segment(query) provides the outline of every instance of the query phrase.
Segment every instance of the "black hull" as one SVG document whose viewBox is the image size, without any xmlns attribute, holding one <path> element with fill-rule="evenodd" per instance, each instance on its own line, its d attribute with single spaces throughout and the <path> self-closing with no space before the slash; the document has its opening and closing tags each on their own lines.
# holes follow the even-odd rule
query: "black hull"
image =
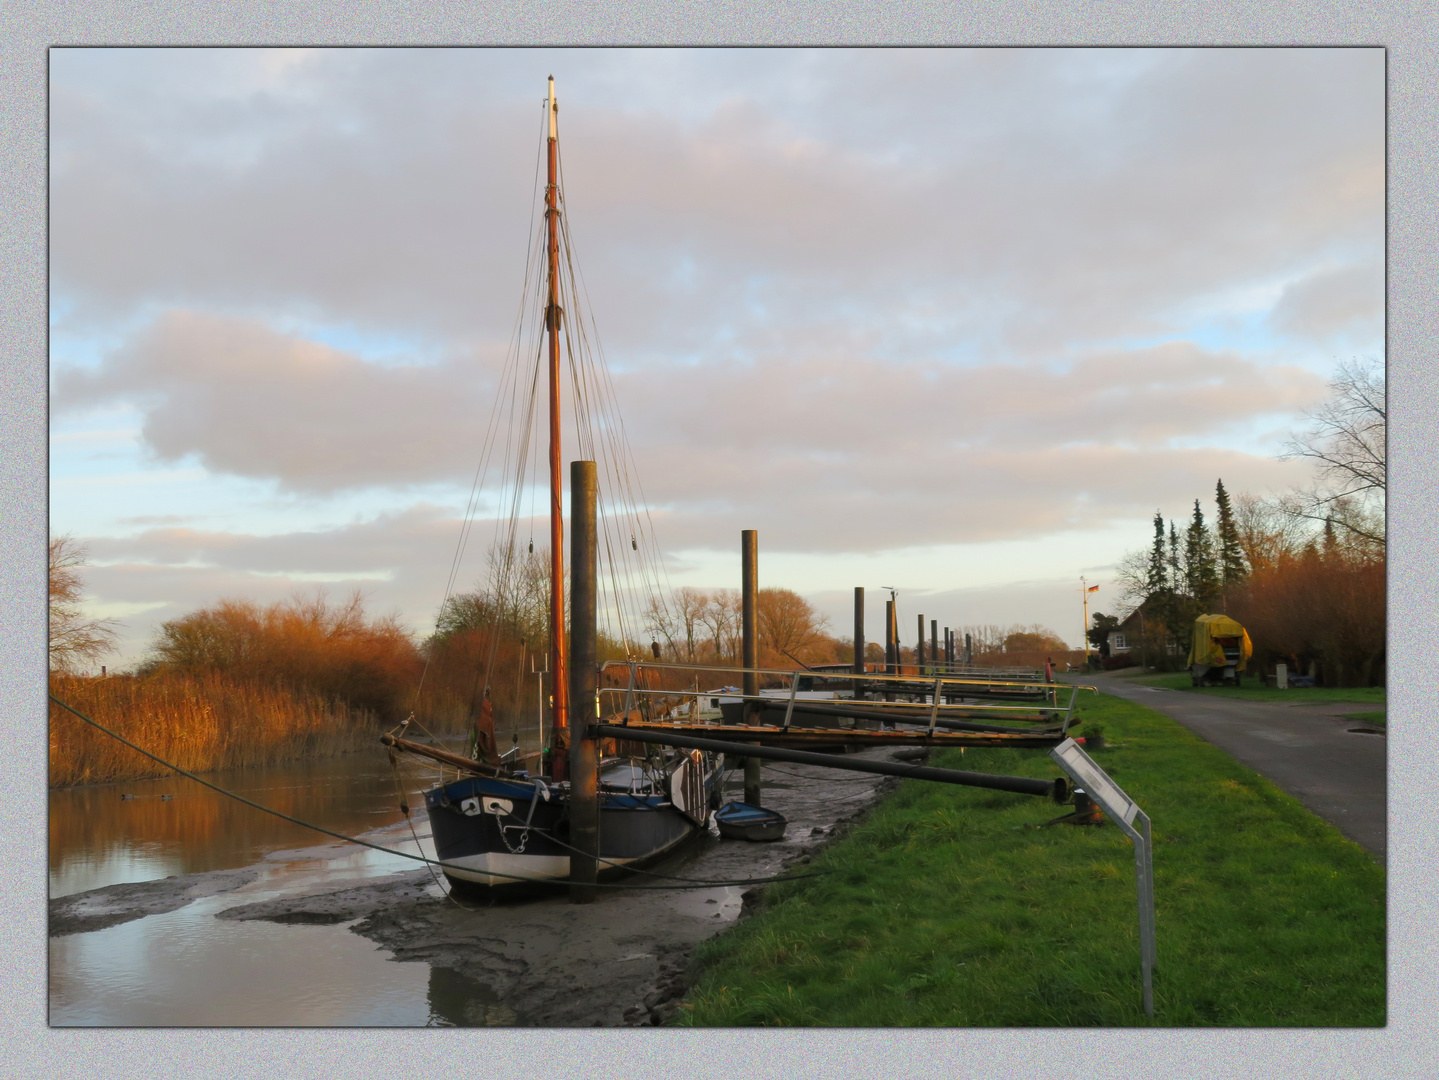
<svg viewBox="0 0 1439 1080">
<path fill-rule="evenodd" d="M 530 782 L 471 776 L 433 789 L 425 797 L 437 856 L 449 881 L 473 892 L 475 887 L 502 892 L 523 892 L 538 886 L 563 884 L 570 875 L 569 796 L 565 786 L 545 788 Z M 600 792 L 598 879 L 611 880 L 661 859 L 707 830 L 709 800 L 716 800 L 722 772 L 717 766 L 705 779 L 706 807 L 699 822 L 682 812 L 664 795 L 636 795 Z"/>
</svg>

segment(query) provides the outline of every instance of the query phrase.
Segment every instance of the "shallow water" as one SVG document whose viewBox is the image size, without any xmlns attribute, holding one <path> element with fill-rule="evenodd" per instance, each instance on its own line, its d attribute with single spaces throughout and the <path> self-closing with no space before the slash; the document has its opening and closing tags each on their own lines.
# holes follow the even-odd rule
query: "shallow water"
<svg viewBox="0 0 1439 1080">
<path fill-rule="evenodd" d="M 782 861 L 806 851 L 831 822 L 872 798 L 877 777 L 837 778 L 826 769 L 766 769 L 766 802 L 790 817 L 791 831 L 781 842 L 756 845 L 703 837 L 635 881 L 641 891 L 602 895 L 594 905 L 576 908 L 563 896 L 494 908 L 453 907 L 414 859 L 344 843 L 260 812 L 180 777 L 53 791 L 50 796 L 50 879 L 52 899 L 111 885 L 239 869 L 255 871 L 245 885 L 132 921 L 50 939 L 50 1023 L 57 1026 L 358 1026 L 611 1025 L 630 1021 L 631 1008 L 681 968 L 688 949 L 739 917 L 745 885 L 653 891 L 666 874 L 731 882 L 778 872 Z M 408 822 L 400 810 L 395 775 L 382 751 L 272 768 L 208 774 L 205 779 L 296 817 L 397 851 L 432 855 L 421 794 L 438 780 L 437 768 L 402 762 L 400 781 L 412 813 Z M 376 896 L 409 878 L 412 898 L 336 907 L 327 897 L 358 892 Z M 217 912 L 278 901 L 281 918 L 215 918 Z M 742 779 L 732 774 L 726 790 L 737 798 Z"/>
<path fill-rule="evenodd" d="M 50 795 L 50 896 L 59 897 L 108 885 L 240 867 L 258 867 L 259 879 L 241 889 L 195 901 L 178 910 L 50 941 L 50 1023 L 57 1025 L 413 1025 L 486 1022 L 467 1018 L 481 989 L 433 974 L 428 965 L 393 963 L 388 952 L 349 931 L 348 924 L 314 926 L 217 920 L 214 913 L 238 904 L 416 868 L 414 860 L 343 843 L 248 807 L 182 777 L 54 790 Z M 404 851 L 418 850 L 398 805 L 396 778 L 382 752 L 266 768 L 207 774 L 205 779 L 292 816 Z M 435 770 L 402 762 L 400 777 L 409 799 L 415 833 L 425 844 L 429 833 L 420 792 L 435 781 Z"/>
</svg>

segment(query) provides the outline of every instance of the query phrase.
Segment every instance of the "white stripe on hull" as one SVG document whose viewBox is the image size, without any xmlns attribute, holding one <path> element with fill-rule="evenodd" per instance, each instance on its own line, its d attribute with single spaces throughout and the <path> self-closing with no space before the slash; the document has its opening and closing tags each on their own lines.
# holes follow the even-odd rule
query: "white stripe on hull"
<svg viewBox="0 0 1439 1080">
<path fill-rule="evenodd" d="M 500 886 L 522 884 L 531 879 L 546 880 L 567 878 L 570 872 L 570 856 L 512 854 L 507 852 L 488 852 L 480 854 L 445 859 L 445 876 L 489 886 Z"/>
</svg>

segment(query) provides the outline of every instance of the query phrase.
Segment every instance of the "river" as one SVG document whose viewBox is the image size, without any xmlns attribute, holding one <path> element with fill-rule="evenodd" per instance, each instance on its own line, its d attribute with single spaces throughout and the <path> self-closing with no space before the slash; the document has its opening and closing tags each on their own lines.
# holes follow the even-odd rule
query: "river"
<svg viewBox="0 0 1439 1080">
<path fill-rule="evenodd" d="M 481 910 L 461 908 L 415 860 L 339 842 L 256 810 L 182 777 L 53 790 L 50 794 L 49 878 L 52 913 L 49 964 L 50 1024 L 60 1026 L 457 1026 L 658 1022 L 666 1014 L 642 1003 L 683 993 L 680 978 L 690 948 L 740 917 L 743 888 L 731 886 L 677 892 L 622 890 L 578 909 L 561 896 Z M 425 764 L 401 763 L 399 778 L 413 812 L 408 822 L 399 808 L 396 775 L 378 750 L 284 766 L 208 774 L 206 779 L 268 807 L 393 849 L 432 855 L 422 796 L 438 774 Z M 790 816 L 790 830 L 782 842 L 759 846 L 704 836 L 656 871 L 727 880 L 776 873 L 821 843 L 835 821 L 862 811 L 883 787 L 880 778 L 787 764 L 766 772 L 766 802 Z M 54 902 L 66 897 L 93 916 L 83 927 L 60 927 Z M 112 926 L 93 919 L 94 912 L 121 912 Z"/>
</svg>

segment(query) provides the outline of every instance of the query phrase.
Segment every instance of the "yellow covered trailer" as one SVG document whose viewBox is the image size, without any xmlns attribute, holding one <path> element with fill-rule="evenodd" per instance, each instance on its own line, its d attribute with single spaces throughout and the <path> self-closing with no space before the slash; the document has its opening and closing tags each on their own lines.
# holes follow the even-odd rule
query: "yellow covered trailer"
<svg viewBox="0 0 1439 1080">
<path fill-rule="evenodd" d="M 1198 617 L 1194 623 L 1188 660 L 1193 684 L 1232 681 L 1235 686 L 1239 685 L 1248 660 L 1252 655 L 1252 643 L 1244 627 L 1232 618 L 1221 614 L 1206 614 Z"/>
</svg>

